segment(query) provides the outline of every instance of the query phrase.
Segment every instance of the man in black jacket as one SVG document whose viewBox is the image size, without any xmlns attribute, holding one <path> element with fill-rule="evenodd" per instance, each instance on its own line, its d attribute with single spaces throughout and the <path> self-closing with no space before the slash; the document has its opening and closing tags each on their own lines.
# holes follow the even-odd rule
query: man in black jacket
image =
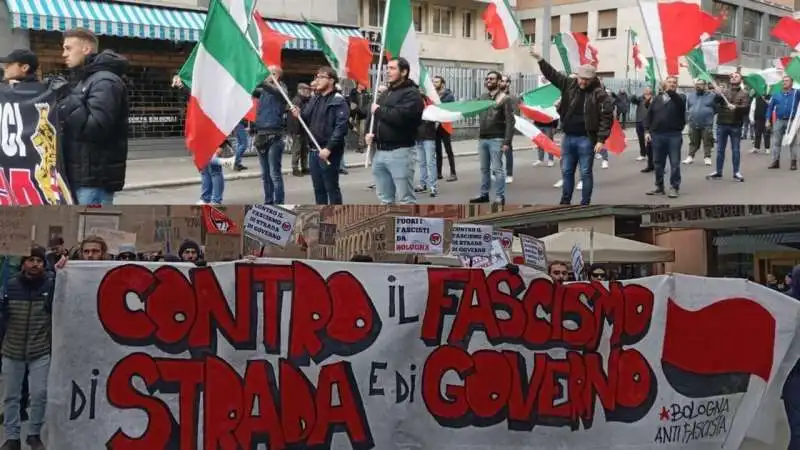
<svg viewBox="0 0 800 450">
<path fill-rule="evenodd" d="M 395 58 L 387 64 L 387 82 L 389 86 L 386 92 L 378 98 L 377 103 L 370 108 L 374 118 L 374 133 L 366 136 L 367 145 L 376 142 L 376 149 L 372 164 L 378 199 L 383 204 L 416 204 L 414 189 L 414 160 L 417 132 L 421 122 L 424 105 L 417 84 L 409 78 L 410 72 L 410 63 L 404 58 Z"/>
<path fill-rule="evenodd" d="M 339 183 L 339 167 L 344 154 L 350 112 L 346 99 L 335 88 L 338 78 L 337 73 L 330 67 L 323 67 L 318 70 L 315 81 L 316 95 L 303 107 L 302 111 L 296 107 L 291 108 L 292 115 L 296 117 L 301 115 L 321 148 L 319 152 L 313 151 L 309 158 L 309 164 L 315 197 L 316 205 L 339 205 L 343 203 L 342 195 Z"/>
<path fill-rule="evenodd" d="M 449 163 L 450 174 L 447 179 L 448 182 L 457 181 L 455 162 L 450 133 L 446 127 L 442 124 L 438 124 L 436 132 L 435 148 L 436 153 L 437 175 L 438 179 L 443 179 L 443 155 L 442 153 L 443 147 Z M 432 80 L 439 96 L 441 103 L 455 102 L 455 98 L 451 90 L 446 87 L 446 82 L 442 76 L 437 76 Z"/>
<path fill-rule="evenodd" d="M 593 170 L 594 154 L 602 151 L 606 141 L 610 135 L 614 117 L 613 113 L 614 109 L 613 100 L 602 86 L 596 75 L 596 69 L 590 65 L 583 65 L 578 68 L 574 77 L 558 71 L 531 49 L 531 54 L 538 62 L 542 75 L 562 92 L 561 101 L 558 108 L 563 133 L 562 148 L 562 174 L 563 182 L 561 204 L 571 204 L 575 183 L 575 169 L 580 166 L 583 187 L 581 205 L 590 205 L 593 189 Z"/>
<path fill-rule="evenodd" d="M 64 32 L 63 56 L 75 83 L 71 92 L 58 103 L 59 118 L 62 128 L 62 146 L 67 179 L 74 192 L 78 205 L 113 205 L 114 194 L 124 188 L 128 146 L 128 121 L 129 109 L 127 88 L 122 79 L 129 65 L 127 59 L 108 50 L 98 53 L 98 39 L 91 31 L 78 28 Z"/>
<path fill-rule="evenodd" d="M 683 138 L 682 133 L 686 123 L 686 99 L 683 94 L 677 92 L 678 81 L 676 76 L 668 76 L 665 80 L 664 92 L 654 98 L 644 120 L 644 127 L 646 131 L 645 140 L 652 143 L 652 148 L 655 171 L 655 189 L 646 195 L 665 195 L 664 177 L 665 167 L 668 158 L 671 170 L 670 177 L 670 188 L 668 194 L 669 198 L 675 198 L 679 196 L 681 180 L 680 163 Z"/>
<path fill-rule="evenodd" d="M 750 151 L 753 153 L 761 153 L 761 142 L 763 136 L 764 148 L 766 153 L 770 153 L 771 141 L 771 133 L 767 126 L 766 111 L 771 98 L 770 93 L 764 96 L 756 94 L 751 105 L 754 141 L 754 148 Z"/>
<path fill-rule="evenodd" d="M 308 160 L 309 142 L 308 135 L 300 124 L 297 118 L 291 116 L 287 118 L 287 128 L 292 140 L 292 172 L 294 176 L 302 176 L 309 174 Z M 309 85 L 305 83 L 299 83 L 297 89 L 297 93 L 292 101 L 294 107 L 301 111 L 308 102 L 311 96 L 311 91 Z"/>
<path fill-rule="evenodd" d="M 356 149 L 358 153 L 363 153 L 366 148 L 365 137 L 366 113 L 372 100 L 370 93 L 364 85 L 359 84 L 347 95 L 350 111 L 350 120 L 351 128 L 356 136 L 357 142 Z"/>
<path fill-rule="evenodd" d="M 631 103 L 636 105 L 636 130 L 640 151 L 640 156 L 636 159 L 640 161 L 646 160 L 647 166 L 640 171 L 643 173 L 648 173 L 654 171 L 652 148 L 652 143 L 646 142 L 645 137 L 644 120 L 646 116 L 653 99 L 652 89 L 646 86 L 641 96 L 631 96 Z"/>
</svg>

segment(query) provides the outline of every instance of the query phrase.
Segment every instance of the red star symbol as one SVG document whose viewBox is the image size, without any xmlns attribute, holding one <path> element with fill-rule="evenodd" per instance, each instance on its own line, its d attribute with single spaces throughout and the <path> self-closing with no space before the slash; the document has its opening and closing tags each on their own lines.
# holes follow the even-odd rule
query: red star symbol
<svg viewBox="0 0 800 450">
<path fill-rule="evenodd" d="M 662 406 L 661 413 L 660 411 L 659 417 L 660 415 L 659 419 L 663 421 L 669 421 L 670 417 L 669 410 L 668 412 L 667 408 Z"/>
</svg>

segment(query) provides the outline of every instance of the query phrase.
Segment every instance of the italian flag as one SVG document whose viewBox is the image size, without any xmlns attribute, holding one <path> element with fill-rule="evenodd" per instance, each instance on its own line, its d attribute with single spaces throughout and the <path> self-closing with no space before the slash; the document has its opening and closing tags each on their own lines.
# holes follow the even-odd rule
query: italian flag
<svg viewBox="0 0 800 450">
<path fill-rule="evenodd" d="M 696 48 L 686 55 L 689 72 L 693 78 L 710 78 L 709 74 L 717 71 L 720 65 L 729 63 L 737 59 L 738 55 L 736 41 L 734 40 L 726 40 L 722 41 L 707 41 L 703 42 Z"/>
<path fill-rule="evenodd" d="M 434 105 L 441 102 L 430 75 L 421 64 L 419 53 L 419 45 L 414 26 L 411 0 L 387 0 L 385 26 L 383 30 L 384 46 L 386 52 L 391 58 L 402 57 L 410 63 L 410 74 L 409 78 L 418 84 Z"/>
<path fill-rule="evenodd" d="M 450 123 L 454 122 L 475 116 L 493 106 L 495 101 L 487 100 L 478 100 L 476 101 L 470 101 L 454 102 L 435 104 L 429 104 L 423 111 L 422 119 L 426 121 L 442 123 Z"/>
<path fill-rule="evenodd" d="M 373 57 L 368 40 L 360 37 L 346 37 L 336 33 L 329 29 L 324 29 L 314 24 L 306 22 L 307 26 L 327 59 L 340 78 L 352 80 L 366 87 L 370 87 L 370 77 L 369 72 Z"/>
<path fill-rule="evenodd" d="M 258 12 L 253 10 L 251 21 L 246 28 L 249 38 L 261 56 L 262 60 L 267 67 L 274 66 L 282 67 L 282 51 L 286 42 L 294 39 L 294 37 L 281 34 L 272 29 Z M 253 106 L 244 118 L 252 123 L 256 120 L 257 108 L 258 104 L 257 100 L 253 100 Z M 249 2 L 255 0 L 246 0 Z M 251 5 L 245 5 L 246 8 Z"/>
<path fill-rule="evenodd" d="M 793 57 L 789 56 L 785 57 L 779 58 L 773 61 L 773 67 L 774 67 L 781 70 L 785 70 L 793 59 Z"/>
<path fill-rule="evenodd" d="M 771 36 L 787 44 L 792 49 L 795 51 L 800 51 L 800 21 L 790 16 L 785 16 L 780 19 L 776 25 L 771 31 Z"/>
<path fill-rule="evenodd" d="M 520 112 L 527 118 L 541 124 L 549 124 L 560 118 L 555 105 L 561 96 L 561 91 L 554 85 L 550 84 L 546 84 L 526 93 L 522 94 L 522 101 L 520 105 Z"/>
<path fill-rule="evenodd" d="M 576 32 L 563 32 L 555 35 L 554 42 L 561 57 L 565 72 L 570 73 L 574 73 L 580 65 L 591 64 L 597 67 L 598 61 L 597 54 L 597 50 L 589 44 L 589 39 L 585 34 Z"/>
<path fill-rule="evenodd" d="M 769 68 L 764 70 L 744 76 L 743 81 L 746 85 L 752 89 L 755 94 L 763 96 L 769 94 L 773 94 L 779 92 L 782 88 L 782 81 L 784 74 L 784 70 L 775 68 Z"/>
<path fill-rule="evenodd" d="M 643 69 L 646 64 L 645 58 L 641 51 L 640 43 L 638 35 L 635 31 L 631 30 L 632 59 L 633 59 L 635 68 L 639 70 Z"/>
<path fill-rule="evenodd" d="M 645 73 L 645 81 L 652 90 L 654 94 L 657 92 L 657 80 L 655 66 L 653 57 L 646 58 L 647 62 Z"/>
<path fill-rule="evenodd" d="M 498 50 L 508 49 L 516 43 L 522 34 L 520 31 L 520 27 L 514 15 L 512 7 L 507 0 L 490 0 L 490 3 L 484 12 L 482 17 L 486 28 L 486 32 L 490 34 L 492 47 Z"/>
<path fill-rule="evenodd" d="M 516 115 L 515 126 L 516 130 L 531 140 L 535 146 L 552 155 L 556 158 L 561 156 L 560 148 L 557 144 L 538 129 L 533 123 L 522 117 Z"/>
<path fill-rule="evenodd" d="M 667 3 L 656 0 L 639 0 L 638 4 L 643 18 L 645 30 L 653 49 L 658 79 L 664 79 L 669 75 L 679 75 L 679 58 L 690 52 L 701 43 L 705 35 L 713 35 L 722 23 L 721 19 L 712 16 L 701 10 L 698 4 L 677 1 Z"/>
<path fill-rule="evenodd" d="M 206 166 L 222 143 L 251 108 L 253 104 L 252 93 L 269 74 L 259 54 L 235 17 L 221 1 L 213 1 L 210 7 L 201 39 L 192 55 L 193 59 L 184 65 L 184 69 L 191 68 L 191 95 L 187 109 L 185 130 L 187 147 L 194 156 L 195 165 L 200 169 Z M 248 21 L 251 15 L 247 14 L 244 20 Z M 232 0 L 228 5 L 238 3 Z"/>
</svg>

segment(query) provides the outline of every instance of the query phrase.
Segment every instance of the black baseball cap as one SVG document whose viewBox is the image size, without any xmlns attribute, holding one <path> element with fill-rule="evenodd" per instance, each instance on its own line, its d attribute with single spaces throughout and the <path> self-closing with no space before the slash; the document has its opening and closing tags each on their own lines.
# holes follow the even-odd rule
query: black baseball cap
<svg viewBox="0 0 800 450">
<path fill-rule="evenodd" d="M 13 50 L 7 57 L 0 57 L 0 63 L 8 64 L 15 63 L 29 66 L 29 73 L 33 73 L 37 71 L 39 66 L 38 58 L 35 53 L 29 50 L 21 49 Z"/>
</svg>

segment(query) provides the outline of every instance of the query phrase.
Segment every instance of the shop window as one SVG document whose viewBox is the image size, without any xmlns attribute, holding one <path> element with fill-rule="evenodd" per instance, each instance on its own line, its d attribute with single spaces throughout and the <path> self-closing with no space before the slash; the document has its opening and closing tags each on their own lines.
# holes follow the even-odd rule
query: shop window
<svg viewBox="0 0 800 450">
<path fill-rule="evenodd" d="M 426 9 L 424 4 L 412 3 L 412 12 L 414 27 L 415 31 L 419 33 L 424 33 L 425 29 Z"/>
<path fill-rule="evenodd" d="M 386 6 L 386 0 L 369 0 L 368 7 L 368 25 L 371 27 L 382 27 Z"/>
<path fill-rule="evenodd" d="M 524 39 L 520 41 L 520 45 L 523 46 L 533 44 L 535 43 L 535 39 L 536 19 L 523 19 L 520 24 L 524 35 Z"/>
<path fill-rule="evenodd" d="M 578 32 L 588 36 L 588 13 L 578 13 L 570 15 L 571 26 L 570 27 L 570 31 L 574 33 Z"/>
<path fill-rule="evenodd" d="M 735 36 L 737 32 L 736 13 L 736 6 L 714 0 L 712 3 L 712 15 L 723 18 L 723 21 L 717 33 L 723 36 L 727 36 L 731 37 Z"/>
<path fill-rule="evenodd" d="M 452 29 L 453 11 L 451 8 L 438 6 L 432 6 L 432 33 L 437 35 L 450 36 L 452 35 Z"/>
<path fill-rule="evenodd" d="M 612 39 L 617 37 L 617 9 L 611 9 L 609 10 L 603 10 L 598 12 L 598 38 L 605 39 Z"/>
<path fill-rule="evenodd" d="M 467 38 L 474 38 L 475 28 L 475 20 L 474 11 L 469 10 L 462 13 L 462 37 Z"/>
</svg>

